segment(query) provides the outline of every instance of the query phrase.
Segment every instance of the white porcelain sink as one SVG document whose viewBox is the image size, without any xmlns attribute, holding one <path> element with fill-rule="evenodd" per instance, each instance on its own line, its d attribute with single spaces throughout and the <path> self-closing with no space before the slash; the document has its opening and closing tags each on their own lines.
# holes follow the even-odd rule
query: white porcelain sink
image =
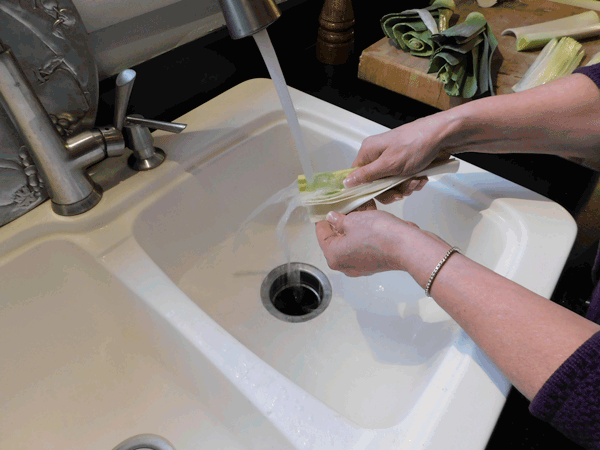
<svg viewBox="0 0 600 450">
<path fill-rule="evenodd" d="M 0 254 L 7 262 L 0 269 L 1 278 L 10 277 L 10 298 L 1 300 L 0 324 L 6 323 L 19 346 L 1 348 L 15 364 L 1 373 L 25 393 L 12 395 L 3 381 L 0 400 L 23 414 L 14 414 L 0 433 L 0 448 L 8 441 L 11 448 L 38 448 L 45 435 L 36 414 L 46 417 L 58 409 L 66 418 L 45 425 L 56 435 L 65 423 L 77 429 L 56 440 L 57 447 L 73 448 L 97 433 L 97 448 L 110 448 L 130 435 L 142 432 L 162 434 L 179 448 L 223 448 L 197 445 L 207 439 L 231 439 L 230 448 L 417 449 L 484 449 L 511 386 L 454 321 L 405 273 L 386 273 L 364 278 L 348 278 L 329 269 L 317 244 L 313 226 L 299 209 L 293 214 L 286 229 L 292 259 L 320 268 L 332 284 L 331 304 L 313 320 L 293 324 L 276 318 L 264 308 L 260 295 L 261 282 L 272 269 L 288 261 L 274 231 L 287 205 L 271 205 L 259 213 L 236 235 L 241 224 L 274 193 L 289 186 L 302 171 L 272 81 L 259 79 L 243 83 L 177 120 L 189 125 L 182 135 L 155 134 L 157 144 L 169 154 L 167 162 L 151 172 L 134 174 L 120 168 L 124 160 L 108 161 L 96 167 L 96 178 L 107 188 L 102 202 L 90 212 L 76 218 L 58 218 L 45 204 L 0 230 Z M 423 190 L 385 209 L 439 235 L 477 261 L 544 296 L 550 297 L 574 240 L 576 229 L 573 219 L 558 204 L 462 161 L 458 174 L 434 177 Z M 385 128 L 297 91 L 291 92 L 316 171 L 334 170 L 350 166 L 364 138 Z M 35 445 L 26 444 L 14 429 L 41 430 Z M 71 388 L 78 370 L 94 383 Z M 38 388 L 47 390 L 34 412 L 29 405 Z M 26 376 L 37 363 L 39 377 L 28 380 Z M 37 333 L 27 332 L 19 324 L 32 323 Z M 50 319 L 53 312 L 66 309 L 70 314 Z M 71 273 L 59 287 L 55 279 Z M 86 405 L 69 406 L 70 397 Z M 36 282 L 21 288 L 27 276 Z M 112 389 L 104 399 L 98 391 Z"/>
</svg>

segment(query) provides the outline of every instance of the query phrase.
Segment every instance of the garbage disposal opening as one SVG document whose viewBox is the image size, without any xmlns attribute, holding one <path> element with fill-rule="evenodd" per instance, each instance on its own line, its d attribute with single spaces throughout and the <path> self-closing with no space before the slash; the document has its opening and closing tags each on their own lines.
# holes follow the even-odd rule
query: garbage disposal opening
<svg viewBox="0 0 600 450">
<path fill-rule="evenodd" d="M 279 266 L 272 270 L 263 281 L 261 288 L 261 298 L 264 306 L 275 317 L 288 322 L 304 322 L 312 319 L 322 313 L 330 303 L 332 290 L 329 281 L 323 272 L 311 265 L 298 262 L 293 262 Z"/>
</svg>

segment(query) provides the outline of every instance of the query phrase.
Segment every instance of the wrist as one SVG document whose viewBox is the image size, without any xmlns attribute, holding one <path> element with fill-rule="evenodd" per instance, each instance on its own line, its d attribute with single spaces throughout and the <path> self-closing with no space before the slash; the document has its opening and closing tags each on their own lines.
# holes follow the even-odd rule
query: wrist
<svg viewBox="0 0 600 450">
<path fill-rule="evenodd" d="M 398 258 L 403 270 L 410 274 L 421 287 L 425 289 L 432 273 L 435 268 L 452 246 L 447 243 L 437 236 L 431 233 L 412 226 L 407 226 L 408 229 L 403 232 L 400 241 Z"/>
<path fill-rule="evenodd" d="M 461 152 L 460 148 L 464 145 L 466 134 L 470 133 L 469 129 L 477 128 L 474 121 L 477 116 L 472 110 L 470 103 L 434 114 L 426 119 L 431 121 L 430 125 L 436 130 L 432 135 L 437 140 L 436 145 L 439 156 L 444 155 L 450 156 Z"/>
</svg>

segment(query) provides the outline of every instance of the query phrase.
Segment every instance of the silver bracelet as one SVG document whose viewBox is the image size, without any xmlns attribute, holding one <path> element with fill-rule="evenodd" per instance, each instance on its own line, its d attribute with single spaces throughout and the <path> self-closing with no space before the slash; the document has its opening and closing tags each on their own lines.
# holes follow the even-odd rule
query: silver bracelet
<svg viewBox="0 0 600 450">
<path fill-rule="evenodd" d="M 430 292 L 431 287 L 434 280 L 438 273 L 441 268 L 446 262 L 454 252 L 461 253 L 460 249 L 458 247 L 454 247 L 449 250 L 435 268 L 432 273 L 430 277 L 426 286 L 425 293 L 427 297 L 431 297 Z"/>
</svg>

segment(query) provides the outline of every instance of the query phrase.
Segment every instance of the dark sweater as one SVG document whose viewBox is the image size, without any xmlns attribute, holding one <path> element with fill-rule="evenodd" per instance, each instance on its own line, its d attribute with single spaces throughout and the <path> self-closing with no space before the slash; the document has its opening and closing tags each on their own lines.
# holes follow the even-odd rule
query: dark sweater
<svg viewBox="0 0 600 450">
<path fill-rule="evenodd" d="M 530 404 L 529 410 L 535 416 L 549 423 L 570 439 L 588 449 L 600 449 L 600 331 L 583 344 L 556 370 L 542 387 Z M 600 324 L 600 284 L 596 284 L 586 318 Z M 600 87 L 600 63 L 595 65 L 579 68 L 574 72 L 586 75 Z M 598 283 L 600 272 L 600 252 L 597 257 L 592 275 Z"/>
</svg>

